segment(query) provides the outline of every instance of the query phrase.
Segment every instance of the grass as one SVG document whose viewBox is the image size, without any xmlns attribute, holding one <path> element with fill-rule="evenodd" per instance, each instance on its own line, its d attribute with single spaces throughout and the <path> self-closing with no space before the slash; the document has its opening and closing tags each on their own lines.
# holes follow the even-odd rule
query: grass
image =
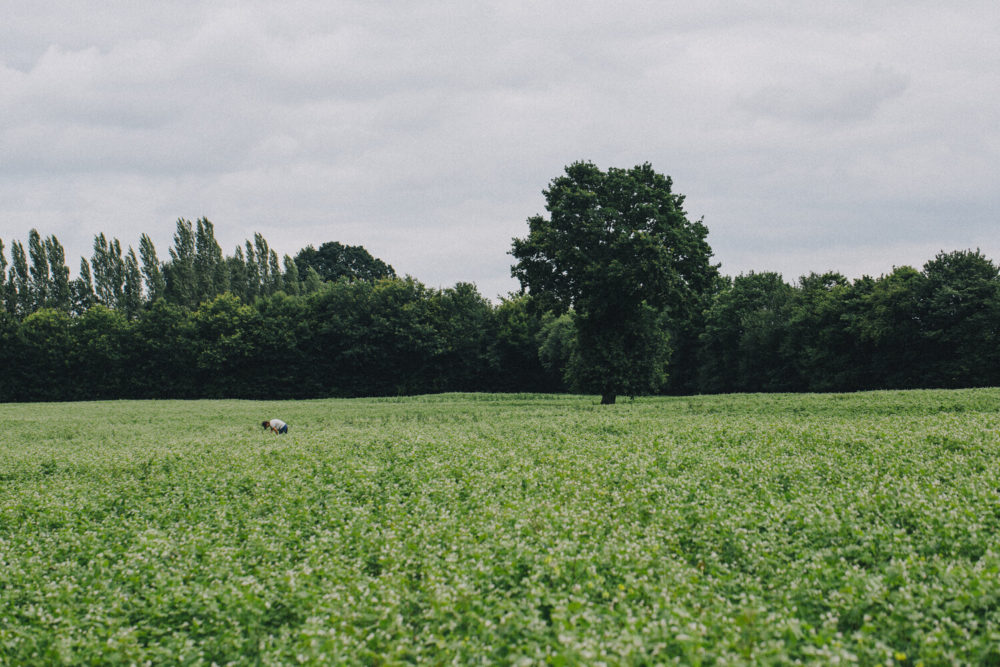
<svg viewBox="0 0 1000 667">
<path fill-rule="evenodd" d="M 211 401 L 0 404 L 0 664 L 255 663 L 663 664 L 831 664 L 1000 664 L 1000 390 L 652 398 L 600 407 L 592 397 L 516 395 L 448 395 L 408 398 L 282 402 Z M 291 424 L 287 437 L 264 433 L 259 422 L 275 416 Z"/>
</svg>

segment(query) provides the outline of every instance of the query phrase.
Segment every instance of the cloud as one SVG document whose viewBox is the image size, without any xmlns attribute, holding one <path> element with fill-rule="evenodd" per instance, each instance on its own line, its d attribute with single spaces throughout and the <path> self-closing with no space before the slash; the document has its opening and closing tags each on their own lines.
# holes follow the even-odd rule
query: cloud
<svg viewBox="0 0 1000 667">
<path fill-rule="evenodd" d="M 824 74 L 819 76 L 814 75 L 804 80 L 780 85 L 769 85 L 741 100 L 739 105 L 744 111 L 766 117 L 827 126 L 831 123 L 838 124 L 870 120 L 884 103 L 902 95 L 909 86 L 909 76 L 882 67 L 875 67 L 868 70 Z"/>
<path fill-rule="evenodd" d="M 992 81 L 1000 64 L 1000 13 L 991 2 L 951 8 L 928 2 L 838 5 L 689 3 L 392 2 L 212 3 L 190 0 L 161 7 L 124 2 L 31 3 L 15 0 L 0 34 L 0 238 L 25 238 L 30 227 L 60 236 L 75 267 L 99 231 L 133 244 L 146 231 L 165 257 L 176 217 L 210 217 L 226 253 L 258 230 L 283 254 L 330 240 L 362 245 L 400 270 L 436 286 L 474 280 L 490 298 L 514 288 L 507 251 L 529 216 L 543 211 L 542 189 L 572 160 L 589 159 L 604 167 L 649 163 L 672 176 L 693 217 L 704 217 L 725 272 L 793 266 L 802 258 L 842 249 L 843 270 L 883 248 L 886 266 L 906 261 L 899 238 L 913 236 L 912 245 L 978 244 L 998 204 L 994 176 L 1000 169 L 1000 99 Z"/>
</svg>

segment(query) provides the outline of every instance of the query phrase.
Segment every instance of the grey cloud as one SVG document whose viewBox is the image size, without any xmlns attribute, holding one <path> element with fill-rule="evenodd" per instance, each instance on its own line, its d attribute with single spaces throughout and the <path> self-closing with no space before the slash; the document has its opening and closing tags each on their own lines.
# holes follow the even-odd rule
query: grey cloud
<svg viewBox="0 0 1000 667">
<path fill-rule="evenodd" d="M 153 6 L 128 2 L 49 4 L 16 0 L 0 33 L 0 237 L 23 238 L 31 227 L 59 235 L 72 258 L 87 253 L 94 233 L 105 232 L 133 245 L 142 231 L 151 234 L 164 256 L 176 217 L 209 216 L 226 251 L 259 230 L 283 253 L 331 240 L 363 245 L 398 269 L 436 286 L 471 280 L 490 298 L 516 287 L 508 274 L 510 238 L 524 233 L 526 217 L 543 211 L 542 188 L 572 160 L 591 159 L 606 168 L 646 162 L 672 176 L 693 217 L 704 216 L 724 272 L 830 262 L 849 274 L 883 249 L 884 264 L 925 261 L 901 256 L 921 248 L 992 238 L 983 222 L 997 207 L 994 176 L 1000 169 L 1000 102 L 992 82 L 1000 51 L 1000 11 L 980 0 L 966 9 L 927 2 L 859 3 L 696 3 L 376 2 L 209 3 L 197 0 Z"/>
<path fill-rule="evenodd" d="M 905 74 L 881 67 L 876 67 L 869 70 L 842 72 L 817 76 L 796 83 L 767 86 L 739 101 L 738 106 L 748 112 L 778 119 L 820 124 L 830 122 L 844 123 L 870 119 L 884 103 L 904 94 L 910 84 L 910 78 Z"/>
</svg>

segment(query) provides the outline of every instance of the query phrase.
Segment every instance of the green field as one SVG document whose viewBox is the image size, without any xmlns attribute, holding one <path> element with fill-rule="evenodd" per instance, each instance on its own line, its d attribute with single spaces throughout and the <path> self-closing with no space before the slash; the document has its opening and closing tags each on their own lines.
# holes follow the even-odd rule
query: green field
<svg viewBox="0 0 1000 667">
<path fill-rule="evenodd" d="M 765 395 L 643 399 L 601 407 L 594 397 L 451 395 L 416 398 L 285 402 L 191 401 L 0 405 L 0 664 L 242 663 L 699 664 L 858 662 L 862 664 L 1000 664 L 1000 389 L 824 395 Z M 276 416 L 291 423 L 288 436 L 264 434 L 259 421 Z"/>
</svg>

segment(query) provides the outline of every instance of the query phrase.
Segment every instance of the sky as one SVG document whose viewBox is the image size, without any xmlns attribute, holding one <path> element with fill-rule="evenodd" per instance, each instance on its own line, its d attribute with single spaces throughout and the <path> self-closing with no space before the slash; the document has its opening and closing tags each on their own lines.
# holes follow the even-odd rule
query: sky
<svg viewBox="0 0 1000 667">
<path fill-rule="evenodd" d="M 672 179 L 691 219 L 702 219 L 722 274 L 777 271 L 791 284 L 809 271 L 878 276 L 904 264 L 919 268 L 941 250 L 977 249 L 1000 262 L 1000 5 L 994 0 L 806 3 L 787 0 L 752 2 L 445 0 L 334 0 L 137 2 L 132 0 L 0 1 L 0 240 L 26 242 L 30 228 L 60 239 L 74 275 L 98 232 L 135 247 L 146 232 L 166 260 L 177 218 L 211 220 L 225 255 L 259 231 L 280 256 L 329 241 L 359 246 L 434 289 L 469 281 L 493 301 L 519 287 L 510 274 L 512 238 L 527 235 L 527 217 L 545 213 L 543 190 L 568 164 L 585 159 L 604 169 L 648 163 Z"/>
</svg>

